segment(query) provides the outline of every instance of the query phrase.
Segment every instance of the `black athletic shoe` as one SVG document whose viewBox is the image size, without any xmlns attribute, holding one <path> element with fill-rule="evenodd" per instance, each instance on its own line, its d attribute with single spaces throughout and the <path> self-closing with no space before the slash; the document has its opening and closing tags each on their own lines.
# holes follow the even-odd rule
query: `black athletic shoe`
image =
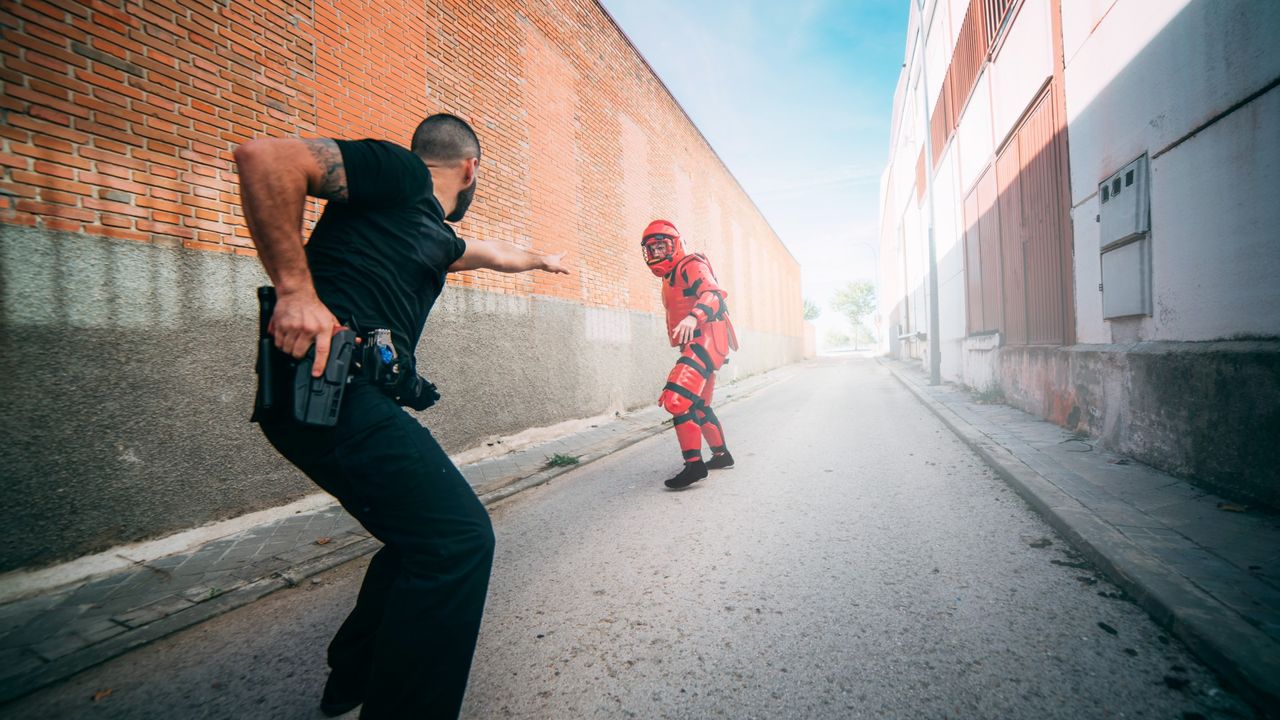
<svg viewBox="0 0 1280 720">
<path fill-rule="evenodd" d="M 674 477 L 665 481 L 666 487 L 673 489 L 682 489 L 687 487 L 697 481 L 708 476 L 707 464 L 701 460 L 690 462 L 686 462 L 681 472 Z"/>
<path fill-rule="evenodd" d="M 349 689 L 338 689 L 333 682 L 333 674 L 326 683 L 320 706 L 322 713 L 328 717 L 335 717 L 351 711 L 363 703 L 363 693 L 355 694 Z"/>
<path fill-rule="evenodd" d="M 322 700 L 320 708 L 323 714 L 328 717 L 336 717 L 344 714 L 354 709 L 362 704 L 363 700 L 346 700 L 334 702 L 330 702 Z"/>
<path fill-rule="evenodd" d="M 727 450 L 720 454 L 714 454 L 712 458 L 705 463 L 708 470 L 733 468 L 734 464 L 734 460 L 731 454 Z"/>
</svg>

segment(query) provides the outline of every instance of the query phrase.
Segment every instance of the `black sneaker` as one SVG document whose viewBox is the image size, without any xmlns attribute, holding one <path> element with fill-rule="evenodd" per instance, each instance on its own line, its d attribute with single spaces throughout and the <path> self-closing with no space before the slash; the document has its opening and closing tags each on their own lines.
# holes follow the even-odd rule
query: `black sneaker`
<svg viewBox="0 0 1280 720">
<path fill-rule="evenodd" d="M 334 678 L 332 672 L 325 686 L 320 705 L 321 712 L 328 717 L 335 717 L 351 711 L 363 703 L 363 693 L 356 694 L 349 689 L 338 689 L 333 681 Z"/>
<path fill-rule="evenodd" d="M 320 708 L 322 713 L 328 717 L 336 717 L 344 714 L 354 709 L 362 704 L 363 700 L 346 700 L 330 702 L 326 700 L 322 700 Z"/>
<path fill-rule="evenodd" d="M 722 453 L 714 454 L 710 460 L 705 463 L 708 470 L 721 469 L 726 469 L 734 467 L 734 460 L 731 454 L 726 450 Z"/>
<path fill-rule="evenodd" d="M 666 487 L 673 489 L 682 489 L 687 487 L 697 481 L 708 476 L 707 464 L 701 460 L 690 462 L 686 462 L 680 473 L 674 477 L 665 481 Z"/>
</svg>

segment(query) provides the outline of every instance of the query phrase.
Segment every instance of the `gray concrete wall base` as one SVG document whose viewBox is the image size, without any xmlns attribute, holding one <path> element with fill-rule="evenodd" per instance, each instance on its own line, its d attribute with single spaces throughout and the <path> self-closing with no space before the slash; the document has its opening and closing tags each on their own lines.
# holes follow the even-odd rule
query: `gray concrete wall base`
<svg viewBox="0 0 1280 720">
<path fill-rule="evenodd" d="M 1070 429 L 1089 433 L 1111 449 L 1229 497 L 1280 508 L 1280 388 L 1280 341 L 1224 341 L 1196 343 L 1158 342 L 1123 345 L 1080 345 L 1064 348 L 1006 346 L 999 350 L 999 382 L 1009 403 Z"/>
<path fill-rule="evenodd" d="M 998 361 L 1001 338 L 999 333 L 967 337 L 962 345 L 961 360 L 963 371 L 960 380 L 967 386 L 983 392 L 998 387 Z"/>
<path fill-rule="evenodd" d="M 252 403 L 257 308 L 254 288 L 267 281 L 257 259 L 0 225 L 0 398 L 0 467 L 6 468 L 0 503 L 7 531 L 0 539 L 0 572 L 39 566 L 286 503 L 314 491 L 314 486 L 272 450 L 248 419 Z M 442 296 L 417 351 L 421 366 L 444 395 L 440 404 L 419 415 L 449 452 L 458 452 L 488 437 L 655 403 L 677 351 L 667 346 L 662 318 L 654 314 L 585 307 L 571 302 L 451 287 Z M 722 383 L 802 359 L 803 339 L 742 330 L 742 349 L 722 371 Z"/>
</svg>

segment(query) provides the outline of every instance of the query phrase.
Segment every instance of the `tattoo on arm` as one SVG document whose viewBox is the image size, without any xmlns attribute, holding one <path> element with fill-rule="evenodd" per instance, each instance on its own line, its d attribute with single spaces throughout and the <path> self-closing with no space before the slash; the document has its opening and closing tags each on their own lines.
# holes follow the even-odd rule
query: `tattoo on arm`
<svg viewBox="0 0 1280 720">
<path fill-rule="evenodd" d="M 340 151 L 334 139 L 304 139 L 304 143 L 321 169 L 321 176 L 309 184 L 308 193 L 314 196 L 332 200 L 345 201 L 349 198 L 345 169 Z"/>
</svg>

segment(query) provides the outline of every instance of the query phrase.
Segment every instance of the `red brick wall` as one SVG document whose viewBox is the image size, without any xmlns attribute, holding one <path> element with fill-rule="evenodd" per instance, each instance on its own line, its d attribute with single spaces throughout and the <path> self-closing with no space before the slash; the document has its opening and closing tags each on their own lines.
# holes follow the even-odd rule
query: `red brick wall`
<svg viewBox="0 0 1280 720">
<path fill-rule="evenodd" d="M 464 236 L 501 239 L 541 251 L 568 250 L 579 271 L 572 275 L 464 273 L 455 282 L 492 291 L 545 295 L 594 306 L 657 312 L 657 285 L 637 252 L 640 229 L 654 216 L 674 220 L 694 248 L 708 253 L 728 290 L 736 320 L 743 328 L 802 337 L 799 267 L 731 175 L 602 9 L 590 0 L 408 2 L 404 0 L 166 0 L 75 2 L 68 0 L 9 0 L 0 6 L 0 222 L 224 252 L 253 253 L 240 215 L 231 150 L 241 141 L 259 135 L 382 137 L 405 143 L 416 122 L 431 112 L 449 110 L 471 120 L 485 150 L 476 202 L 459 232 Z"/>
</svg>

